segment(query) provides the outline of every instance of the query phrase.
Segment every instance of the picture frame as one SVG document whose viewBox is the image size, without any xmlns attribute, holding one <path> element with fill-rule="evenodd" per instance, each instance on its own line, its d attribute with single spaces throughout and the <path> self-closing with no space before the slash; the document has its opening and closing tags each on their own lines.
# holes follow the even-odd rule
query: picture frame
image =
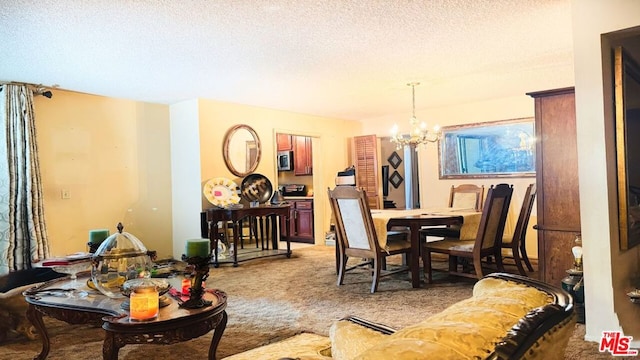
<svg viewBox="0 0 640 360">
<path fill-rule="evenodd" d="M 525 177 L 535 177 L 535 119 L 531 117 L 442 127 L 442 137 L 439 141 L 439 179 L 480 178 Z"/>
</svg>

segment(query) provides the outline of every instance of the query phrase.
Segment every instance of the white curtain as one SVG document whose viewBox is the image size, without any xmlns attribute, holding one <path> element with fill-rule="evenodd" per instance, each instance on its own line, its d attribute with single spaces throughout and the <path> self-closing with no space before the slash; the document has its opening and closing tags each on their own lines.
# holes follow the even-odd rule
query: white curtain
<svg viewBox="0 0 640 360">
<path fill-rule="evenodd" d="M 41 179 L 38 158 L 33 105 L 33 89 L 28 85 L 3 84 L 0 88 L 0 120 L 3 125 L 0 132 L 0 275 L 17 270 L 32 268 L 32 261 L 49 257 L 49 249 L 44 214 Z"/>
</svg>

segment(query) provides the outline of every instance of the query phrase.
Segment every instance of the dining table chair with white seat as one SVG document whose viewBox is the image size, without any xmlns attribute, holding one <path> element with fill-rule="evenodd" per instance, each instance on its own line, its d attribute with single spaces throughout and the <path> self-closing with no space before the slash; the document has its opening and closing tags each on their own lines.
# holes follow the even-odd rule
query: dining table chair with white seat
<svg viewBox="0 0 640 360">
<path fill-rule="evenodd" d="M 408 272 L 411 266 L 401 265 L 391 270 L 386 269 L 385 257 L 401 254 L 405 256 L 405 263 L 411 263 L 412 259 L 409 255 L 413 250 L 411 244 L 407 236 L 401 237 L 392 237 L 388 238 L 386 233 L 379 238 L 375 228 L 365 191 L 354 186 L 336 186 L 334 190 L 328 189 L 328 193 L 331 207 L 335 220 L 338 251 L 338 285 L 343 285 L 346 272 L 359 268 L 368 268 L 372 273 L 371 293 L 376 292 L 381 277 L 402 272 Z M 355 265 L 348 266 L 349 258 L 359 259 Z"/>
</svg>

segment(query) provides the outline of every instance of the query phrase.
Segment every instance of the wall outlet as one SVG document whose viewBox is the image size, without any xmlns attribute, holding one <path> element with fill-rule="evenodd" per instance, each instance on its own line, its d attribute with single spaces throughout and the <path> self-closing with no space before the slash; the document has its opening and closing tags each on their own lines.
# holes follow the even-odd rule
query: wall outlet
<svg viewBox="0 0 640 360">
<path fill-rule="evenodd" d="M 61 198 L 64 199 L 69 199 L 71 198 L 70 193 L 71 192 L 67 189 L 62 189 L 61 192 Z"/>
</svg>

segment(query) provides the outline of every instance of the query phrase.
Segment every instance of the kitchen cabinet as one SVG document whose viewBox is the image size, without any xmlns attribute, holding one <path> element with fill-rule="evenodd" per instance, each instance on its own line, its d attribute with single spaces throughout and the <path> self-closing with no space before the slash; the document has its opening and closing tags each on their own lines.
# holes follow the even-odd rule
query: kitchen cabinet
<svg viewBox="0 0 640 360">
<path fill-rule="evenodd" d="M 288 134 L 283 134 L 279 133 L 276 135 L 277 145 L 277 151 L 289 151 L 293 150 L 292 135 Z"/>
<path fill-rule="evenodd" d="M 536 228 L 538 236 L 538 263 L 540 279 L 545 282 L 559 287 L 568 270 L 573 267 L 573 258 L 571 250 L 575 243 L 576 235 L 581 232 L 580 215 L 580 202 L 578 180 L 577 143 L 574 88 L 560 89 L 529 93 L 535 100 L 535 121 L 536 145 L 537 218 Z"/>
<path fill-rule="evenodd" d="M 312 138 L 304 136 L 293 136 L 293 141 L 294 151 L 293 155 L 294 159 L 294 175 L 313 175 L 312 147 Z"/>
<path fill-rule="evenodd" d="M 313 209 L 313 200 L 287 200 L 290 204 L 290 229 L 289 227 L 290 241 L 314 244 L 314 232 Z M 281 222 L 281 226 L 286 226 L 284 222 Z"/>
</svg>

